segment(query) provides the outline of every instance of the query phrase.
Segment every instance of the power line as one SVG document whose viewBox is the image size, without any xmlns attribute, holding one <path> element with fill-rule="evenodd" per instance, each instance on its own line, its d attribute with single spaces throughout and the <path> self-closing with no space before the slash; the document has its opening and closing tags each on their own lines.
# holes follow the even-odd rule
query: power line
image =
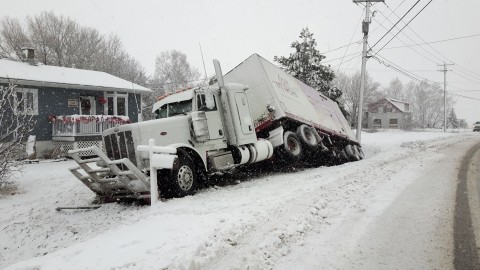
<svg viewBox="0 0 480 270">
<path fill-rule="evenodd" d="M 434 0 L 430 0 L 413 18 L 405 24 L 405 26 L 400 29 L 400 31 L 396 34 L 385 44 L 377 51 L 377 53 L 379 52 L 395 38 L 399 33 L 403 31 L 403 29 L 407 27 L 424 9 Z"/>
<path fill-rule="evenodd" d="M 360 19 L 360 20 L 357 24 L 349 42 L 350 45 L 351 43 L 360 23 L 363 17 L 363 14 L 361 14 Z M 342 64 L 346 54 L 348 52 L 349 46 L 348 44 L 346 51 L 345 49 L 345 51 L 341 61 L 337 69 L 337 74 L 338 72 L 338 70 Z M 363 13 L 363 11 L 361 12 Z"/>
<path fill-rule="evenodd" d="M 446 61 L 444 60 L 445 58 L 449 62 L 454 62 L 432 46 L 430 42 L 426 42 L 418 33 L 409 26 L 408 25 L 408 29 L 414 33 L 419 39 L 423 41 L 425 45 L 427 45 L 434 51 L 444 59 L 442 59 L 441 59 L 428 51 L 421 47 L 423 50 L 437 59 L 441 61 Z M 458 71 L 468 76 L 472 77 L 476 79 L 480 79 L 480 74 L 474 72 L 465 67 L 462 66 L 457 63 L 458 64 L 456 64 L 459 69 Z M 385 4 L 392 12 L 398 19 L 399 17 L 395 12 L 395 11 L 398 7 L 394 10 L 393 10 L 386 4 Z M 472 35 L 466 37 L 472 37 L 480 35 L 480 34 L 475 34 L 477 35 Z M 404 34 L 406 36 L 411 40 L 413 41 L 408 35 Z M 463 38 L 465 37 L 459 37 L 461 38 L 455 38 L 451 40 Z M 385 16 L 381 11 L 382 16 Z"/>
<path fill-rule="evenodd" d="M 436 64 L 437 64 L 437 62 L 428 57 L 424 54 L 421 53 L 412 47 L 410 49 L 422 57 Z M 410 40 L 414 42 L 414 40 L 404 33 L 401 33 L 404 35 Z M 407 43 L 402 40 L 403 39 L 398 38 L 399 41 L 406 45 Z M 385 17 L 385 16 L 381 11 L 380 13 L 381 15 Z M 386 19 L 388 20 L 392 23 L 388 18 Z M 425 50 L 424 48 L 421 49 Z M 429 53 L 428 50 L 427 53 Z M 385 26 L 384 28 L 386 29 Z M 434 57 L 436 58 L 435 55 Z"/>
<path fill-rule="evenodd" d="M 331 52 L 336 51 L 349 46 L 353 44 L 357 44 L 361 42 L 363 40 L 359 39 L 361 40 L 358 40 L 354 42 L 350 42 L 350 43 L 339 47 L 328 51 L 322 52 L 319 54 L 326 54 Z"/>
<path fill-rule="evenodd" d="M 337 58 L 332 59 L 325 61 L 323 61 L 323 63 L 327 63 L 337 60 L 341 59 L 344 57 L 339 57 Z M 354 53 L 346 55 L 348 57 L 353 55 L 357 55 L 361 54 L 361 52 L 358 52 Z"/>
<path fill-rule="evenodd" d="M 384 20 L 378 24 L 380 25 L 378 26 L 374 29 L 374 33 L 381 25 L 383 27 L 383 23 L 388 19 L 386 18 L 388 17 L 384 16 Z M 403 0 L 392 12 L 389 16 L 401 6 L 403 5 L 403 3 L 407 0 Z M 389 5 L 388 7 L 387 3 L 384 2 L 384 3 L 389 9 Z M 385 29 L 387 28 L 385 27 L 383 28 Z M 379 12 L 381 13 L 380 10 Z"/>
<path fill-rule="evenodd" d="M 449 91 L 445 91 L 447 92 L 452 95 L 453 95 L 465 98 L 475 100 L 479 100 L 480 102 L 480 98 L 476 98 L 462 95 Z"/>
<path fill-rule="evenodd" d="M 436 64 L 439 62 L 435 60 L 433 60 L 424 53 L 420 53 L 420 52 L 413 48 L 409 48 L 412 50 L 416 53 L 420 55 L 422 57 Z M 443 62 L 443 59 L 438 58 L 438 57 L 427 50 L 423 47 L 420 47 L 420 49 L 442 62 Z M 411 41 L 411 42 L 416 43 L 416 41 L 406 33 L 404 32 L 402 32 L 402 36 L 403 35 Z M 393 24 L 393 22 L 380 11 L 377 12 L 381 13 L 379 14 L 386 18 L 389 22 Z M 407 45 L 408 44 L 398 37 L 396 38 L 405 45 Z M 401 18 L 399 16 L 392 11 L 392 12 L 397 18 Z M 413 31 L 410 27 L 408 28 L 412 31 Z M 418 36 L 419 38 L 418 34 L 414 33 Z M 422 39 L 421 36 L 420 39 Z"/>
<path fill-rule="evenodd" d="M 418 0 L 402 17 L 398 22 L 397 20 L 397 24 L 396 22 L 383 36 L 370 48 L 373 49 L 388 33 L 392 30 L 393 30 L 396 25 L 412 10 L 420 1 L 421 0 Z"/>
<path fill-rule="evenodd" d="M 434 41 L 420 43 L 408 44 L 404 46 L 400 46 L 390 47 L 384 48 L 384 50 L 394 49 L 401 48 L 411 47 L 425 45 L 438 43 L 456 40 L 474 37 L 480 36 L 480 34 L 473 34 L 475 35 L 471 35 L 465 36 L 452 38 Z"/>
</svg>

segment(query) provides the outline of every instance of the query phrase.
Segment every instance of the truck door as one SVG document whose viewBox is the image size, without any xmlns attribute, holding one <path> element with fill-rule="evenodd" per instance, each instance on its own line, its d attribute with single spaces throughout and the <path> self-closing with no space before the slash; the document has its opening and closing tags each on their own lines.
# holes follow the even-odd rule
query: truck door
<svg viewBox="0 0 480 270">
<path fill-rule="evenodd" d="M 197 94 L 197 111 L 205 111 L 205 113 L 207 120 L 208 131 L 210 140 L 221 139 L 225 137 L 223 125 L 220 113 L 218 110 L 218 107 L 214 96 L 215 107 L 211 109 L 207 108 L 205 100 L 205 94 Z"/>
<path fill-rule="evenodd" d="M 237 107 L 237 111 L 240 122 L 241 129 L 243 134 L 247 135 L 252 133 L 254 132 L 253 123 L 250 115 L 250 111 L 246 94 L 237 92 L 236 94 L 235 92 L 235 100 Z"/>
</svg>

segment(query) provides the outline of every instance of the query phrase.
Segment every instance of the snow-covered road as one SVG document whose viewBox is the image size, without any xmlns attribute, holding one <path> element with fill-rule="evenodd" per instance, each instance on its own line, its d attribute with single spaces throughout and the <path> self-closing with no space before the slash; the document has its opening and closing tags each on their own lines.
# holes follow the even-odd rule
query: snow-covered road
<svg viewBox="0 0 480 270">
<path fill-rule="evenodd" d="M 93 194 L 66 171 L 72 162 L 44 163 L 28 165 L 23 175 L 17 177 L 21 191 L 16 195 L 0 198 L 0 268 L 11 265 L 8 269 L 370 269 L 391 268 L 398 265 L 403 269 L 448 269 L 453 267 L 453 243 L 452 233 L 457 169 L 466 149 L 480 141 L 480 137 L 472 133 L 405 132 L 397 131 L 366 134 L 362 135 L 367 159 L 338 166 L 296 170 L 292 172 L 278 172 L 253 176 L 232 185 L 208 188 L 191 197 L 169 200 L 153 207 L 107 204 L 94 211 L 56 212 L 53 208 L 63 205 L 83 205 L 93 200 Z"/>
</svg>

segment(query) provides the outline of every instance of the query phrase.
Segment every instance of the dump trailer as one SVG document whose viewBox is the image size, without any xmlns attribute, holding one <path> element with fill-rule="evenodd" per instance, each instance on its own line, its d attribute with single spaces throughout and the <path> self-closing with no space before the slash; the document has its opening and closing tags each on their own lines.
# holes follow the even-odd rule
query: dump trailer
<svg viewBox="0 0 480 270">
<path fill-rule="evenodd" d="M 180 197 L 192 194 L 207 181 L 210 175 L 268 160 L 292 164 L 303 162 L 319 164 L 323 161 L 343 162 L 361 160 L 364 156 L 361 147 L 336 103 L 290 75 L 255 53 L 224 76 L 219 61 L 213 60 L 218 81 L 215 85 L 190 89 L 163 96 L 153 105 L 154 120 L 119 126 L 103 131 L 103 150 L 95 146 L 68 152 L 79 165 L 69 170 L 102 199 L 111 200 L 130 198 L 137 199 L 150 199 L 150 173 L 156 173 L 160 195 L 164 197 Z M 156 145 L 150 147 L 156 151 L 155 160 L 150 160 L 151 153 L 144 151 L 153 138 Z M 86 152 L 95 154 L 88 158 L 81 157 Z M 150 170 L 151 163 L 156 165 L 154 172 Z"/>
</svg>

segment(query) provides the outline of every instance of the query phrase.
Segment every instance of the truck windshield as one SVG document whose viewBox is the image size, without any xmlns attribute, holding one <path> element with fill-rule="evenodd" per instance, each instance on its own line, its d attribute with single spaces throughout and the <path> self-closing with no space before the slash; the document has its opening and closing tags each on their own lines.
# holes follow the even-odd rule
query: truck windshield
<svg viewBox="0 0 480 270">
<path fill-rule="evenodd" d="M 155 115 L 156 119 L 170 117 L 181 114 L 185 114 L 192 111 L 192 100 L 186 100 L 184 101 L 166 104 L 155 111 Z"/>
</svg>

